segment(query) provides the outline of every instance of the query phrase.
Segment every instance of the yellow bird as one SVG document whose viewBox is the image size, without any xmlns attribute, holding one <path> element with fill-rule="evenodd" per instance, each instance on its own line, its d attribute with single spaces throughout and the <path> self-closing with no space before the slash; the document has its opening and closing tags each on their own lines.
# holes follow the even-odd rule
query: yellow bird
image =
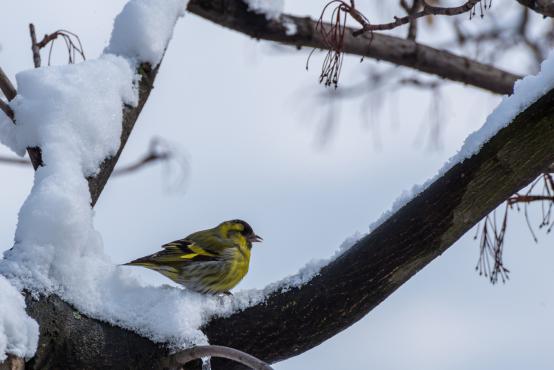
<svg viewBox="0 0 554 370">
<path fill-rule="evenodd" d="M 255 234 L 251 226 L 243 220 L 232 220 L 223 222 L 214 228 L 196 232 L 182 239 L 171 242 L 162 246 L 163 250 L 154 254 L 137 259 L 124 265 L 142 266 L 156 271 L 191 290 L 202 293 L 213 294 L 224 293 L 226 294 L 240 282 L 248 272 L 252 243 L 264 240 Z"/>
</svg>

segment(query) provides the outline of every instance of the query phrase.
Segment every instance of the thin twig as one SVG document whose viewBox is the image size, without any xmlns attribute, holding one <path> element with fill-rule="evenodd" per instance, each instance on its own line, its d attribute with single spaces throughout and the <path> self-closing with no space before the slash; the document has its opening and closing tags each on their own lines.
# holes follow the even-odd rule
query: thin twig
<svg viewBox="0 0 554 370">
<path fill-rule="evenodd" d="M 34 67 L 38 69 L 41 65 L 41 63 L 40 48 L 37 43 L 36 34 L 34 25 L 31 22 L 29 25 L 30 36 L 31 38 L 31 51 L 32 49 Z"/>
<path fill-rule="evenodd" d="M 13 100 L 16 96 L 17 92 L 15 88 L 1 67 L 0 68 L 0 89 L 4 94 L 8 100 L 9 101 Z"/>
<path fill-rule="evenodd" d="M 483 4 L 480 2 L 485 1 L 484 9 L 487 9 L 491 4 L 490 0 L 468 0 L 462 5 L 455 7 L 442 7 L 429 5 L 425 0 L 422 0 L 423 8 L 422 10 L 403 17 L 394 17 L 394 21 L 392 22 L 381 24 L 371 24 L 368 22 L 360 21 L 359 11 L 352 7 L 347 7 L 352 16 L 363 27 L 359 30 L 353 32 L 354 37 L 360 35 L 366 32 L 390 30 L 409 23 L 418 18 L 433 15 L 454 16 L 469 12 L 471 17 L 475 15 L 474 7 L 478 4 Z M 484 16 L 482 11 L 480 16 Z M 481 5 L 481 11 L 483 8 Z"/>
<path fill-rule="evenodd" d="M 17 94 L 16 90 L 11 82 L 0 66 L 0 89 L 4 94 L 9 101 L 13 100 Z M 15 115 L 13 111 L 9 105 L 4 101 L 0 98 L 0 108 L 6 115 L 6 116 L 10 118 L 13 123 L 15 123 L 14 119 Z"/>
<path fill-rule="evenodd" d="M 173 158 L 175 155 L 170 148 L 165 147 L 163 143 L 158 139 L 153 139 L 151 142 L 149 151 L 141 158 L 130 164 L 117 168 L 113 172 L 113 176 L 126 175 L 137 171 L 150 164 L 154 164 L 156 162 L 160 162 L 167 161 Z M 15 165 L 22 165 L 27 166 L 31 165 L 31 161 L 27 159 L 10 156 L 0 156 L 0 164 Z"/>
<path fill-rule="evenodd" d="M 68 54 L 68 64 L 74 64 L 78 53 L 84 61 L 86 58 L 82 44 L 78 35 L 68 30 L 60 29 L 50 34 L 45 34 L 41 41 L 37 42 L 35 28 L 33 24 L 29 25 L 32 44 L 33 59 L 35 67 L 36 68 L 40 67 L 41 61 L 40 50 L 50 44 L 48 56 L 48 65 L 50 65 L 51 61 L 52 52 L 55 40 L 59 37 L 62 37 L 64 42 L 65 42 Z"/>
<path fill-rule="evenodd" d="M 31 162 L 27 159 L 9 156 L 0 156 L 0 163 L 5 164 L 22 165 L 27 166 L 31 165 Z"/>
<path fill-rule="evenodd" d="M 417 12 L 421 4 L 421 0 L 413 0 L 411 7 L 405 0 L 401 0 L 400 3 L 401 7 L 405 10 L 408 15 L 412 15 Z M 415 41 L 417 33 L 417 20 L 418 19 L 414 18 L 409 21 L 409 26 L 407 36 L 406 38 L 409 40 Z"/>
<path fill-rule="evenodd" d="M 2 100 L 0 98 L 0 110 L 1 110 L 10 118 L 13 123 L 14 121 L 14 113 L 10 106 Z"/>
<path fill-rule="evenodd" d="M 546 227 L 549 233 L 554 226 L 554 221 L 552 220 L 554 203 L 554 179 L 551 173 L 544 173 L 530 184 L 525 194 L 521 194 L 517 193 L 508 198 L 505 203 L 505 210 L 501 225 L 497 227 L 496 210 L 486 216 L 476 234 L 475 240 L 481 231 L 480 248 L 480 256 L 476 268 L 480 274 L 490 279 L 491 283 L 496 283 L 500 278 L 504 283 L 508 278 L 509 270 L 504 267 L 502 259 L 505 235 L 507 228 L 508 212 L 515 207 L 518 211 L 521 209 L 518 205 L 523 204 L 523 209 L 526 222 L 530 233 L 534 241 L 538 241 L 537 235 L 529 216 L 529 205 L 536 202 L 540 202 L 542 213 L 542 218 L 538 228 Z M 542 194 L 532 194 L 536 187 L 542 183 Z"/>
<path fill-rule="evenodd" d="M 217 357 L 229 359 L 237 362 L 256 370 L 273 370 L 272 367 L 263 361 L 253 356 L 241 351 L 229 347 L 214 345 L 207 345 L 205 346 L 197 346 L 175 353 L 169 358 L 170 366 L 179 367 L 193 360 L 208 357 Z"/>
</svg>

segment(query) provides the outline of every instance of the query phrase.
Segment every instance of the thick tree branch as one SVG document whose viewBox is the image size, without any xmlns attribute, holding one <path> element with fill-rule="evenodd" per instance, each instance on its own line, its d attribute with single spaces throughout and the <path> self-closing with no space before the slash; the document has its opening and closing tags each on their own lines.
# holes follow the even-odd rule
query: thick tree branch
<svg viewBox="0 0 554 370">
<path fill-rule="evenodd" d="M 481 88 L 497 94 L 510 94 L 513 90 L 513 83 L 521 77 L 492 66 L 480 63 L 465 57 L 459 56 L 444 50 L 437 49 L 409 40 L 377 33 L 367 34 L 355 37 L 351 34 L 356 30 L 347 27 L 342 50 L 344 53 L 357 55 L 385 61 L 442 77 L 449 80 L 460 82 Z M 257 39 L 262 39 L 300 47 L 311 47 L 321 49 L 329 49 L 328 44 L 320 32 L 316 31 L 317 22 L 308 18 L 302 18 L 284 14 L 279 21 L 268 21 L 264 15 L 251 12 L 243 1 L 207 0 L 190 0 L 188 4 L 189 11 L 213 22 L 248 35 Z M 329 30 L 332 26 L 327 23 L 323 23 L 324 30 Z M 291 25 L 296 29 L 296 33 L 290 34 Z"/>
<path fill-rule="evenodd" d="M 554 17 L 554 0 L 517 0 L 520 4 L 529 8 L 536 12 L 541 14 L 546 17 Z"/>
<path fill-rule="evenodd" d="M 554 91 L 550 91 L 518 116 L 513 123 L 499 132 L 475 155 L 452 168 L 370 234 L 321 270 L 320 274 L 304 286 L 273 294 L 264 302 L 228 317 L 214 319 L 203 328 L 212 344 L 228 346 L 251 354 L 269 363 L 295 356 L 317 345 L 348 327 L 363 317 L 417 272 L 442 253 L 467 231 L 506 199 L 528 184 L 554 162 L 554 152 L 550 149 L 554 138 Z M 61 363 L 70 364 L 68 368 L 91 369 L 125 368 L 144 369 L 162 369 L 167 363 L 167 353 L 159 346 L 128 331 L 75 314 L 72 308 L 55 297 L 36 302 L 28 299 L 30 313 L 40 322 L 42 337 L 33 368 L 56 369 Z M 222 369 L 220 361 L 212 360 L 213 369 Z M 225 364 L 225 369 L 237 368 L 231 364 Z"/>
</svg>

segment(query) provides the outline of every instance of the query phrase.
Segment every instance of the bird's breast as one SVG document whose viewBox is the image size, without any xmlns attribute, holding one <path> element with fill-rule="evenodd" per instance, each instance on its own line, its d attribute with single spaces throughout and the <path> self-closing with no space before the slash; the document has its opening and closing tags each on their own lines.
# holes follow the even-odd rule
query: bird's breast
<svg viewBox="0 0 554 370">
<path fill-rule="evenodd" d="M 228 286 L 230 289 L 238 284 L 244 277 L 247 273 L 249 269 L 250 256 L 250 252 L 248 249 L 244 250 L 243 248 L 233 248 L 230 252 L 232 251 L 232 255 L 227 260 L 228 266 L 228 272 L 222 282 L 222 284 Z"/>
</svg>

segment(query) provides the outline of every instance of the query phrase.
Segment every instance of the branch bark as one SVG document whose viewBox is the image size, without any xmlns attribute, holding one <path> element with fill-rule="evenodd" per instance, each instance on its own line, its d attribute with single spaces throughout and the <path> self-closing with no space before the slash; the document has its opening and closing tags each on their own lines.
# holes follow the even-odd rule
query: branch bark
<svg viewBox="0 0 554 370">
<path fill-rule="evenodd" d="M 442 253 L 481 219 L 515 192 L 527 185 L 554 162 L 551 144 L 554 140 L 554 90 L 549 92 L 519 115 L 512 124 L 498 132 L 477 154 L 452 168 L 375 230 L 334 261 L 322 269 L 321 273 L 304 286 L 273 294 L 264 302 L 227 317 L 213 319 L 203 329 L 212 344 L 232 347 L 271 363 L 297 355 L 317 345 L 355 323 L 385 299 L 417 272 Z M 28 300 L 29 312 L 39 321 L 41 329 L 41 343 L 31 368 L 36 369 L 76 368 L 85 369 L 131 368 L 136 369 L 162 369 L 168 366 L 167 352 L 162 347 L 125 330 L 79 315 L 69 306 L 55 297 L 38 301 Z M 241 367 L 213 359 L 213 369 L 233 369 Z"/>
<path fill-rule="evenodd" d="M 25 363 L 24 359 L 12 355 L 8 355 L 6 360 L 5 361 L 0 363 L 0 370 L 25 370 Z"/>
<path fill-rule="evenodd" d="M 512 94 L 514 82 L 521 77 L 493 66 L 477 62 L 468 58 L 456 55 L 445 50 L 437 49 L 409 40 L 374 32 L 356 37 L 353 36 L 354 28 L 347 28 L 342 51 L 346 53 L 385 61 L 431 74 L 453 81 L 459 82 L 481 88 L 497 94 Z M 264 15 L 251 12 L 243 1 L 207 0 L 190 0 L 188 4 L 188 10 L 195 14 L 222 26 L 248 35 L 254 38 L 277 42 L 298 47 L 308 47 L 328 50 L 328 46 L 320 32 L 315 31 L 317 22 L 309 18 L 304 18 L 283 14 L 279 20 L 268 21 Z M 329 23 L 322 23 L 327 31 L 332 27 Z M 292 34 L 288 30 L 296 28 L 296 33 Z"/>
</svg>

